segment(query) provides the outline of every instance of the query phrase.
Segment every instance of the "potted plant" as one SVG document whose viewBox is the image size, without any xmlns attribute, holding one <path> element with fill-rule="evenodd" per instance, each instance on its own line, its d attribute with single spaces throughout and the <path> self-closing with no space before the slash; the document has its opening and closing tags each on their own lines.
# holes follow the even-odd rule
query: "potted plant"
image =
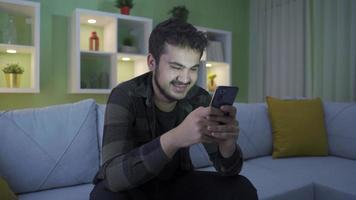
<svg viewBox="0 0 356 200">
<path fill-rule="evenodd" d="M 171 14 L 173 18 L 177 18 L 182 20 L 186 22 L 187 22 L 189 14 L 189 10 L 184 6 L 174 6 L 176 7 L 172 7 L 174 8 L 167 13 L 170 14 Z"/>
<path fill-rule="evenodd" d="M 12 88 L 16 88 L 20 86 L 20 77 L 23 73 L 24 71 L 25 70 L 18 65 L 20 64 L 7 64 L 7 66 L 2 69 L 5 75 L 6 83 L 7 87 Z"/>
<path fill-rule="evenodd" d="M 116 7 L 119 8 L 120 8 L 120 13 L 123 14 L 128 15 L 130 14 L 130 10 L 133 6 L 133 0 L 116 0 Z"/>
<path fill-rule="evenodd" d="M 137 53 L 137 49 L 134 45 L 134 39 L 133 37 L 129 35 L 129 36 L 124 37 L 122 41 L 121 51 L 127 53 Z"/>
</svg>

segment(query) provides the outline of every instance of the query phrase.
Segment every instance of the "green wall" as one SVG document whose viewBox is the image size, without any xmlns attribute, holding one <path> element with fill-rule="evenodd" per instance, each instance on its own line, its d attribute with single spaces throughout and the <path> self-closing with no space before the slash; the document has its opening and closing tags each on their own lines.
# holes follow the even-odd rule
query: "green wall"
<svg viewBox="0 0 356 200">
<path fill-rule="evenodd" d="M 67 77 L 68 59 L 68 28 L 69 18 L 75 8 L 79 8 L 92 9 L 111 12 L 118 12 L 112 0 L 78 0 L 74 1 L 70 0 L 37 0 L 41 5 L 41 31 L 40 78 L 40 94 L 0 94 L 0 110 L 5 110 L 21 108 L 36 107 L 73 102 L 88 98 L 93 98 L 99 103 L 105 103 L 109 95 L 77 94 L 68 94 L 67 86 L 68 82 Z M 190 13 L 189 22 L 195 25 L 231 31 L 233 40 L 232 61 L 233 85 L 237 85 L 241 88 L 238 100 L 243 102 L 247 101 L 248 75 L 248 62 L 249 4 L 249 0 L 140 0 L 134 0 L 135 5 L 130 15 L 134 15 L 152 18 L 155 25 L 168 17 L 167 13 L 173 6 L 184 5 L 189 9 Z"/>
</svg>

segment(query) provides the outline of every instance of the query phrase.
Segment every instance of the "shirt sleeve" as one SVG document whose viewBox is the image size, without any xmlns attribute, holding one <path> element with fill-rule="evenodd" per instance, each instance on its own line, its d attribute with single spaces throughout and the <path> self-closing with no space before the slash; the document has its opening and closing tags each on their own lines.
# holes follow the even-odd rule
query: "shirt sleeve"
<svg viewBox="0 0 356 200">
<path fill-rule="evenodd" d="M 233 176 L 239 174 L 242 168 L 243 162 L 243 157 L 242 152 L 238 144 L 236 144 L 236 148 L 235 151 L 230 157 L 226 158 L 223 157 L 220 152 L 217 144 L 209 143 L 204 143 L 205 148 L 208 153 L 210 159 L 213 163 L 216 170 L 218 172 L 222 175 L 227 176 Z"/>
<path fill-rule="evenodd" d="M 238 144 L 236 144 L 236 149 L 234 153 L 228 158 L 224 158 L 221 154 L 219 150 L 215 159 L 214 165 L 217 171 L 226 176 L 231 176 L 239 174 L 242 168 L 243 163 L 243 159 L 242 152 Z"/>
<path fill-rule="evenodd" d="M 110 95 L 107 105 L 105 117 L 102 155 L 104 163 L 99 172 L 107 188 L 114 192 L 130 189 L 138 186 L 148 181 L 157 175 L 170 160 L 163 151 L 159 137 L 149 142 L 142 145 L 135 136 L 133 125 L 135 119 L 132 100 L 125 92 L 117 88 L 116 87 Z"/>
</svg>

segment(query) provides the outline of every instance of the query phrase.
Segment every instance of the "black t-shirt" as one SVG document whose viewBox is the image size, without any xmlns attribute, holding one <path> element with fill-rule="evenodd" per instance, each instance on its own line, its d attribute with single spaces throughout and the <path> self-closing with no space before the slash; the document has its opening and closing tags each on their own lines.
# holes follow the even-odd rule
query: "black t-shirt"
<svg viewBox="0 0 356 200">
<path fill-rule="evenodd" d="M 157 124 L 156 129 L 159 135 L 161 135 L 176 127 L 178 124 L 177 125 L 178 120 L 178 116 L 177 107 L 173 110 L 169 112 L 164 112 L 155 107 L 155 109 L 157 120 Z M 172 159 L 163 169 L 159 174 L 157 177 L 160 180 L 167 180 L 173 177 L 180 168 L 180 158 L 182 155 L 181 150 L 178 150 L 175 154 Z"/>
<path fill-rule="evenodd" d="M 161 135 L 166 132 L 176 127 L 178 119 L 177 107 L 175 107 L 172 111 L 168 112 L 161 111 L 160 109 L 155 106 L 155 110 L 157 119 L 157 131 L 159 135 Z"/>
</svg>

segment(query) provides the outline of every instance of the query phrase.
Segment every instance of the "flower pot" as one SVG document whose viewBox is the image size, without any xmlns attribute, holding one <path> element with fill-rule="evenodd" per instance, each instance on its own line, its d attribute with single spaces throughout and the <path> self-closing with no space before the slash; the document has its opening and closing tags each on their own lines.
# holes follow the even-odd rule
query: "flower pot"
<svg viewBox="0 0 356 200">
<path fill-rule="evenodd" d="M 9 73 L 5 73 L 6 87 L 11 88 L 19 88 L 20 86 L 21 74 Z"/>
<path fill-rule="evenodd" d="M 125 15 L 129 15 L 130 13 L 130 7 L 126 6 L 125 7 L 121 7 L 120 9 L 120 13 Z"/>
</svg>

